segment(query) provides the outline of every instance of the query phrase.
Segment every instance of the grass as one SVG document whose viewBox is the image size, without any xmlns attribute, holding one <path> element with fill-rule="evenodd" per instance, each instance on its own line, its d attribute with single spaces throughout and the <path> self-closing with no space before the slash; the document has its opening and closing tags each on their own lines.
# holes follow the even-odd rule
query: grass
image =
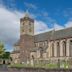
<svg viewBox="0 0 72 72">
<path fill-rule="evenodd" d="M 8 65 L 8 67 L 14 67 L 19 68 L 28 67 L 37 68 L 35 67 L 39 68 L 42 68 L 42 65 L 40 64 L 36 64 L 32 66 L 33 65 L 27 64 L 29 65 L 25 64 L 11 64 L 13 65 Z"/>
<path fill-rule="evenodd" d="M 35 64 L 34 66 L 30 65 L 20 64 L 11 64 L 13 65 L 9 65 L 8 67 L 12 67 L 21 68 L 26 67 L 39 68 L 56 68 L 57 66 L 58 65 L 52 64 L 45 64 L 47 65 L 39 64 Z"/>
<path fill-rule="evenodd" d="M 58 64 L 36 64 L 32 66 L 33 65 L 27 64 L 11 64 L 13 65 L 8 65 L 8 67 L 12 67 L 21 68 L 26 67 L 39 68 L 58 68 Z M 68 66 L 69 68 L 69 64 L 65 64 L 67 63 L 63 64 L 64 67 L 62 68 L 66 68 Z"/>
<path fill-rule="evenodd" d="M 8 65 L 8 67 L 13 67 L 20 68 L 25 67 L 29 67 L 29 65 L 21 64 L 10 64 L 12 65 Z"/>
<path fill-rule="evenodd" d="M 48 64 L 44 67 L 49 68 L 58 68 L 57 64 Z"/>
</svg>

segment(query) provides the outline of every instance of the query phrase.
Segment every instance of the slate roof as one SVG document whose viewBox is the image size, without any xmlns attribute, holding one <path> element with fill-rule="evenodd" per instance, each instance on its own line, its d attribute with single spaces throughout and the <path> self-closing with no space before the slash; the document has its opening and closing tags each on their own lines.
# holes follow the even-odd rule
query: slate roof
<svg viewBox="0 0 72 72">
<path fill-rule="evenodd" d="M 72 27 L 71 27 L 69 28 L 68 28 L 56 31 L 51 31 L 39 34 L 34 36 L 34 42 L 44 41 L 49 40 L 53 40 L 65 38 L 72 37 Z M 17 46 L 20 44 L 20 40 L 14 45 Z M 38 48 L 35 48 L 31 51 L 35 51 L 39 49 Z"/>
<path fill-rule="evenodd" d="M 34 39 L 35 42 L 47 40 L 53 40 L 65 38 L 72 37 L 72 27 L 71 27 L 69 28 L 68 28 L 56 31 L 51 31 L 39 34 L 34 36 L 34 37 L 35 41 Z"/>
</svg>

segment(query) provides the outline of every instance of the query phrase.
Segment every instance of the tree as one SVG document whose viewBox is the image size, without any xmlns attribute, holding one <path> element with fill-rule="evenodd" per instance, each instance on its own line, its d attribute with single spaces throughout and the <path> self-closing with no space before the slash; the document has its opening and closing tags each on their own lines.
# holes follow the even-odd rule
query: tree
<svg viewBox="0 0 72 72">
<path fill-rule="evenodd" d="M 4 45 L 4 44 L 0 42 L 0 59 L 2 57 L 5 52 Z"/>
<path fill-rule="evenodd" d="M 10 52 L 5 52 L 3 55 L 3 59 L 10 59 Z"/>
</svg>

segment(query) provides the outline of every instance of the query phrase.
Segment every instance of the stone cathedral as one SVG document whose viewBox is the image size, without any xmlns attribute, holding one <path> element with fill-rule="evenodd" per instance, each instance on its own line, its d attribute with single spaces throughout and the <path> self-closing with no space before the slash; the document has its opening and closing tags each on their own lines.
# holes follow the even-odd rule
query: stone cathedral
<svg viewBox="0 0 72 72">
<path fill-rule="evenodd" d="M 70 60 L 68 59 L 72 58 L 72 27 L 69 28 L 56 31 L 52 30 L 54 31 L 51 31 L 43 33 L 36 35 L 34 35 L 34 19 L 30 18 L 29 14 L 27 12 L 24 17 L 20 19 L 20 38 L 18 42 L 14 45 L 14 49 L 12 53 L 11 54 L 11 55 L 13 59 L 13 63 L 27 63 L 28 60 L 30 62 L 32 59 L 37 60 L 42 60 L 46 61 L 51 60 L 49 61 L 54 61 L 54 62 L 58 60 Z"/>
</svg>

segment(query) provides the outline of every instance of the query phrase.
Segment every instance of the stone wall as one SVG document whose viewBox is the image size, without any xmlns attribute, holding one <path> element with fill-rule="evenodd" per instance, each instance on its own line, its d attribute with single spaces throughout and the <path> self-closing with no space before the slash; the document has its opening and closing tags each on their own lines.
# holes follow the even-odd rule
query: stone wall
<svg viewBox="0 0 72 72">
<path fill-rule="evenodd" d="M 72 72 L 72 69 L 50 69 L 38 68 L 23 68 L 19 69 L 15 68 L 9 68 L 7 72 Z M 0 70 L 0 72 L 1 72 L 1 71 Z M 3 70 L 3 72 L 4 72 L 4 71 Z M 5 70 L 5 72 L 6 72 L 6 71 Z"/>
</svg>

